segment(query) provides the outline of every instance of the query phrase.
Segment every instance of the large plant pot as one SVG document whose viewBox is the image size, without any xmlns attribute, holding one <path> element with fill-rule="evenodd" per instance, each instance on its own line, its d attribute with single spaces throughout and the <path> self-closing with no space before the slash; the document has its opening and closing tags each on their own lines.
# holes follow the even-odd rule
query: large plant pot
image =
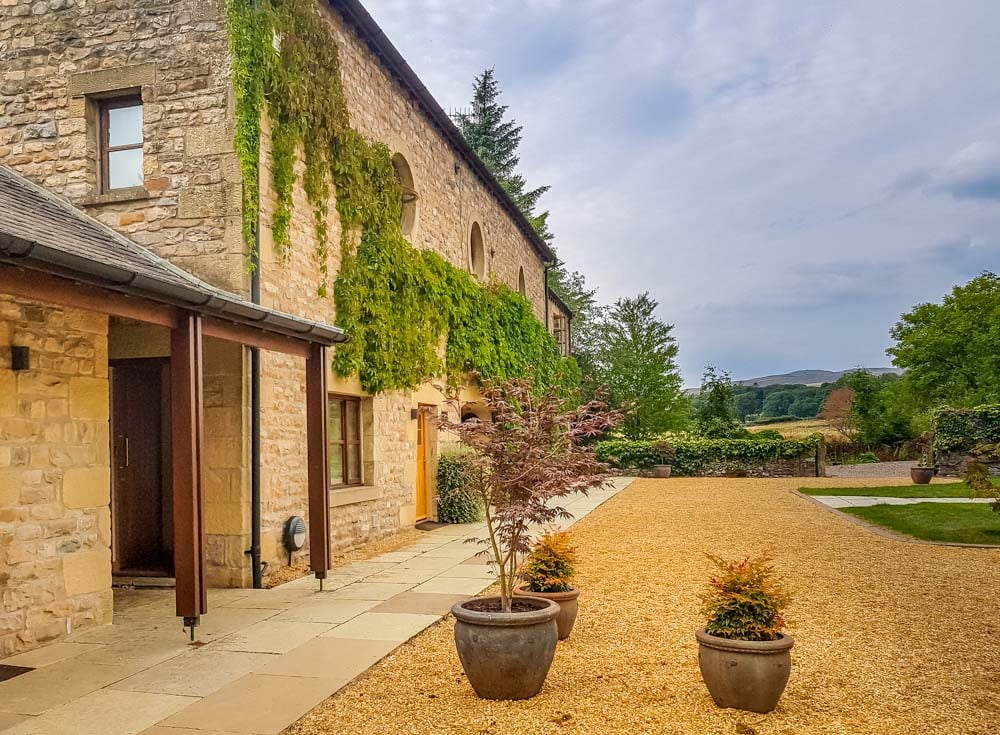
<svg viewBox="0 0 1000 735">
<path fill-rule="evenodd" d="M 495 700 L 517 700 L 531 698 L 541 690 L 553 659 L 558 637 L 556 619 L 560 606 L 553 601 L 534 597 L 515 597 L 515 606 L 526 608 L 523 612 L 500 613 L 500 597 L 469 599 L 453 606 L 452 613 L 457 620 L 454 634 L 458 654 L 469 681 L 480 698 Z M 472 608 L 492 603 L 496 611 L 480 611 Z"/>
<path fill-rule="evenodd" d="M 670 465 L 653 465 L 653 478 L 668 478 L 671 476 L 672 466 Z"/>
<path fill-rule="evenodd" d="M 913 467 L 910 471 L 911 479 L 915 485 L 928 485 L 936 473 L 935 467 Z"/>
<path fill-rule="evenodd" d="M 791 660 L 790 651 L 795 642 L 789 635 L 782 635 L 775 641 L 743 641 L 726 639 L 707 634 L 703 627 L 695 632 L 699 645 L 699 665 L 703 679 L 715 703 L 721 708 L 732 708 L 766 714 L 775 708 L 786 686 L 789 677 Z"/>
<path fill-rule="evenodd" d="M 556 618 L 559 641 L 568 638 L 573 629 L 578 612 L 578 604 L 579 590 L 573 589 L 562 592 L 541 593 L 532 591 L 525 586 L 517 586 L 514 591 L 514 595 L 518 597 L 536 597 L 553 601 L 559 605 L 559 612 Z"/>
</svg>

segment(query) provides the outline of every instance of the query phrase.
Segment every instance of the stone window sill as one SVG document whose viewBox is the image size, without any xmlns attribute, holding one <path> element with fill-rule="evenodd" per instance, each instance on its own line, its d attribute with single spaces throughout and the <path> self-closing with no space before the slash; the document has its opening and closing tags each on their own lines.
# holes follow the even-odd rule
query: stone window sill
<svg viewBox="0 0 1000 735">
<path fill-rule="evenodd" d="M 352 486 L 333 489 L 330 492 L 330 507 L 337 507 L 379 499 L 383 495 L 379 488 L 371 486 Z"/>
<path fill-rule="evenodd" d="M 145 187 L 139 186 L 112 190 L 105 193 L 87 197 L 80 201 L 80 205 L 85 206 L 91 206 L 116 203 L 138 201 L 144 200 L 152 198 L 151 194 Z"/>
</svg>

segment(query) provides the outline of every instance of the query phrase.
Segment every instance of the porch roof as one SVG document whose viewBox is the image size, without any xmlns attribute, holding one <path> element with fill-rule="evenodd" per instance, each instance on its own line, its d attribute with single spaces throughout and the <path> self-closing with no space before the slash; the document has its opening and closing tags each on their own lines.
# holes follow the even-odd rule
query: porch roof
<svg viewBox="0 0 1000 735">
<path fill-rule="evenodd" d="M 66 201 L 4 166 L 0 166 L 0 263 L 26 268 L 166 305 L 180 308 L 275 334 L 324 345 L 346 342 L 349 338 L 343 330 L 330 325 L 305 319 L 264 307 L 202 281 L 76 208 Z"/>
</svg>

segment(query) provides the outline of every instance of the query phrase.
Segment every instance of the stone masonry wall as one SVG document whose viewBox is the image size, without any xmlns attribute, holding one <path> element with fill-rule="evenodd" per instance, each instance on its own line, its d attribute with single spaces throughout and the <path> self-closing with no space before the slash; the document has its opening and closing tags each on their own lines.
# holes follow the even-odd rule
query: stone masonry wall
<svg viewBox="0 0 1000 735">
<path fill-rule="evenodd" d="M 227 289 L 245 292 L 247 287 L 240 230 L 241 178 L 232 139 L 232 93 L 223 0 L 80 0 L 3 0 L 0 4 L 0 164 L 10 166 L 179 265 Z M 98 194 L 96 99 L 128 90 L 140 90 L 143 101 L 145 187 Z"/>
<path fill-rule="evenodd" d="M 517 290 L 523 268 L 525 291 L 540 321 L 545 317 L 544 267 L 529 242 L 491 194 L 358 37 L 336 13 L 327 12 L 337 42 L 345 94 L 354 127 L 373 140 L 381 141 L 406 158 L 418 194 L 415 221 L 409 237 L 414 246 L 435 250 L 458 268 L 470 268 L 470 235 L 474 221 L 479 223 L 483 235 L 487 275 Z M 331 516 L 333 548 L 343 549 L 396 532 L 415 519 L 416 423 L 410 412 L 420 405 L 440 405 L 444 397 L 429 387 L 414 392 L 405 391 L 368 398 L 363 404 L 371 439 L 364 489 L 333 489 Z M 301 360 L 267 353 L 263 357 L 262 421 L 264 521 L 264 559 L 285 563 L 277 543 L 283 522 L 292 514 L 306 515 L 304 368 Z M 290 230 L 291 250 L 281 262 L 276 262 L 270 232 L 276 201 L 270 186 L 270 145 L 266 126 L 262 145 L 261 280 L 263 300 L 268 306 L 328 322 L 336 321 L 332 297 L 317 296 L 319 281 L 312 211 L 301 185 L 301 162 Z M 328 209 L 330 244 L 326 265 L 332 280 L 340 266 L 338 217 L 332 200 Z M 351 395 L 364 395 L 355 382 L 331 378 L 331 391 Z M 437 449 L 434 437 L 429 452 L 431 484 Z"/>
<path fill-rule="evenodd" d="M 0 296 L 0 657 L 55 639 L 85 624 L 110 622 L 112 608 L 110 535 L 109 414 L 107 355 L 107 317 Z M 30 347 L 30 370 L 12 372 L 9 351 L 2 348 L 12 344 Z"/>
</svg>

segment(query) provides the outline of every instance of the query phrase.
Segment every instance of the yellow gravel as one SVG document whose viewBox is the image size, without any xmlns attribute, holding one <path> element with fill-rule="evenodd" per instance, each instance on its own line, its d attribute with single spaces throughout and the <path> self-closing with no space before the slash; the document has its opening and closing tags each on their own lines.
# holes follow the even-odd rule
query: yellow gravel
<svg viewBox="0 0 1000 735">
<path fill-rule="evenodd" d="M 465 680 L 454 648 L 450 618 L 414 639 L 288 730 L 295 734 L 422 734 L 655 733 L 771 735 L 853 734 L 996 735 L 1000 728 L 1000 551 L 904 543 L 881 537 L 790 492 L 803 480 L 674 479 L 640 480 L 581 521 L 574 530 L 581 554 L 577 584 L 582 590 L 580 616 L 571 638 L 560 644 L 543 693 L 526 702 L 487 702 L 477 699 Z M 699 676 L 694 629 L 700 624 L 697 596 L 710 569 L 703 552 L 733 557 L 770 552 L 794 593 L 790 631 L 796 640 L 791 679 L 777 711 L 762 715 L 716 709 Z M 808 480 L 809 486 L 846 486 L 851 480 Z"/>
</svg>

